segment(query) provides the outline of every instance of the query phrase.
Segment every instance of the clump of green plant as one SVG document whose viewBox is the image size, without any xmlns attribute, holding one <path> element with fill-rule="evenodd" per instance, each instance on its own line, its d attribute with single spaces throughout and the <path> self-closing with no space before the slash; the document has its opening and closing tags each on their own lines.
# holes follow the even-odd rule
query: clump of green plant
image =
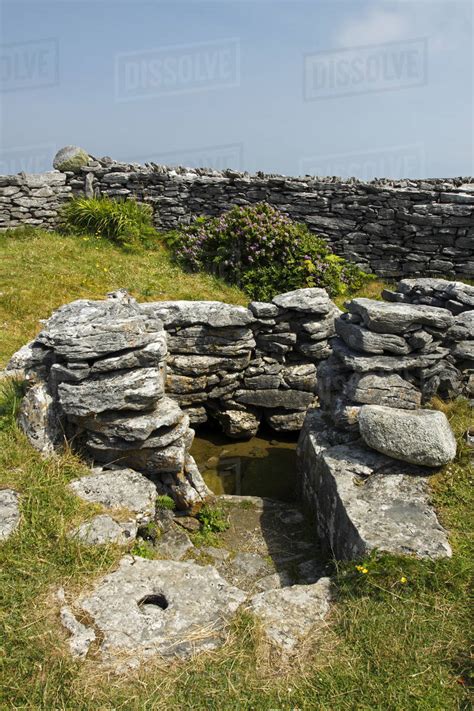
<svg viewBox="0 0 474 711">
<path fill-rule="evenodd" d="M 148 541 L 140 540 L 136 540 L 130 550 L 131 554 L 136 556 L 148 559 L 155 559 L 155 551 L 152 545 Z"/>
<path fill-rule="evenodd" d="M 63 207 L 61 225 L 64 232 L 81 234 L 86 233 L 105 238 L 122 246 L 137 246 L 157 237 L 153 224 L 153 212 L 150 205 L 138 202 L 134 199 L 120 200 L 115 200 L 105 196 L 91 198 L 81 197 L 74 198 Z"/>
<path fill-rule="evenodd" d="M 175 510 L 175 503 L 171 496 L 165 495 L 160 495 L 156 497 L 156 506 L 158 509 Z"/>
<path fill-rule="evenodd" d="M 5 431 L 9 429 L 16 420 L 22 399 L 25 393 L 25 383 L 15 378 L 8 378 L 0 382 L 0 431 Z"/>
<path fill-rule="evenodd" d="M 218 217 L 199 217 L 190 225 L 168 235 L 167 240 L 180 264 L 194 271 L 210 271 L 232 284 L 237 284 L 253 299 L 269 300 L 278 293 L 304 287 L 323 287 L 333 296 L 347 294 L 358 289 L 372 277 L 353 264 L 332 253 L 325 241 L 311 233 L 305 225 L 294 222 L 266 202 L 246 207 L 237 206 Z"/>
<path fill-rule="evenodd" d="M 201 524 L 201 531 L 203 534 L 210 533 L 219 533 L 229 529 L 229 523 L 223 510 L 217 507 L 212 507 L 208 505 L 204 505 L 199 512 L 197 516 L 198 519 Z"/>
</svg>

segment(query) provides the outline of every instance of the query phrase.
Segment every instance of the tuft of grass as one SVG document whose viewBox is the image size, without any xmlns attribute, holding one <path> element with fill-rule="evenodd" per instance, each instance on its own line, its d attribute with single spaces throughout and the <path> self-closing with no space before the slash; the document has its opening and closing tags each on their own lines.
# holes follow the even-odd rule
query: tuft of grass
<svg viewBox="0 0 474 711">
<path fill-rule="evenodd" d="M 118 200 L 103 196 L 88 198 L 81 196 L 72 199 L 62 208 L 61 219 L 62 229 L 67 233 L 79 234 L 86 233 L 105 238 L 123 246 L 132 247 L 152 238 L 157 238 L 157 234 L 153 226 L 153 211 L 150 205 L 144 203 L 140 203 L 133 199 Z"/>
<path fill-rule="evenodd" d="M 13 426 L 18 415 L 22 399 L 25 393 L 25 383 L 14 378 L 6 378 L 0 381 L 0 430 L 7 430 Z"/>
<path fill-rule="evenodd" d="M 161 509 L 171 510 L 171 511 L 175 509 L 176 505 L 174 501 L 170 496 L 166 495 L 159 495 L 156 499 L 156 506 Z"/>
</svg>

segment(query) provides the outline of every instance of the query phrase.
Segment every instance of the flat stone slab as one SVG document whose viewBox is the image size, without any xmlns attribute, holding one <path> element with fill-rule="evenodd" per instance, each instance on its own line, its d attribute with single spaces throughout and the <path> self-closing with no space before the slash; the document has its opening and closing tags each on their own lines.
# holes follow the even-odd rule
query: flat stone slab
<svg viewBox="0 0 474 711">
<path fill-rule="evenodd" d="M 166 301 L 141 304 L 142 310 L 162 320 L 165 325 L 171 324 L 178 326 L 200 324 L 218 328 L 232 326 L 244 326 L 251 323 L 255 320 L 253 315 L 247 308 L 216 301 L 181 301 Z"/>
<path fill-rule="evenodd" d="M 454 321 L 452 313 L 446 309 L 422 305 L 416 305 L 401 303 L 382 302 L 365 298 L 356 298 L 346 304 L 350 313 L 357 314 L 362 317 L 363 322 L 372 332 L 383 333 L 402 334 L 413 325 L 418 324 L 440 329 L 446 329 L 453 325 Z"/>
<path fill-rule="evenodd" d="M 59 354 L 72 361 L 95 359 L 127 349 L 143 347 L 152 342 L 162 329 L 162 322 L 141 310 L 137 302 L 124 294 L 121 298 L 110 298 L 105 301 L 79 300 L 67 304 L 56 310 L 46 322 L 43 329 L 37 338 L 38 342 L 53 349 Z"/>
<path fill-rule="evenodd" d="M 320 624 L 329 611 L 331 596 L 330 579 L 325 577 L 319 579 L 316 583 L 309 585 L 296 585 L 268 591 L 257 594 L 250 600 L 249 609 L 261 623 L 265 634 L 269 642 L 283 651 L 289 653 L 296 651 L 297 646 Z"/>
<path fill-rule="evenodd" d="M 281 309 L 300 311 L 307 313 L 326 314 L 333 309 L 333 305 L 326 291 L 320 288 L 304 288 L 277 295 L 271 302 Z"/>
<path fill-rule="evenodd" d="M 90 594 L 83 594 L 77 599 L 75 609 L 86 613 L 92 618 L 91 628 L 99 632 L 102 640 L 100 650 L 104 661 L 126 661 L 136 667 L 142 660 L 159 655 L 187 658 L 196 652 L 215 649 L 223 643 L 227 624 L 246 597 L 244 592 L 227 584 L 212 566 L 201 566 L 194 563 L 156 560 L 126 556 L 121 560 L 118 570 L 104 577 Z"/>
<path fill-rule="evenodd" d="M 156 542 L 154 547 L 160 557 L 177 561 L 181 560 L 194 546 L 188 536 L 183 529 L 173 526 L 162 535 Z"/>
<path fill-rule="evenodd" d="M 156 486 L 149 480 L 141 474 L 131 469 L 124 468 L 101 471 L 94 471 L 89 475 L 72 481 L 69 485 L 76 495 L 88 502 L 101 504 L 108 509 L 118 508 L 125 508 L 135 513 L 139 521 L 149 520 L 154 516 L 157 493 Z"/>
<path fill-rule="evenodd" d="M 307 502 L 313 509 L 317 532 L 326 554 L 337 559 L 358 559 L 374 548 L 397 554 L 412 554 L 420 557 L 433 558 L 450 556 L 451 552 L 446 533 L 439 523 L 431 503 L 427 477 L 422 475 L 423 469 L 407 464 L 403 464 L 356 443 L 349 445 L 339 445 L 326 449 L 318 441 L 318 437 L 307 433 L 300 443 L 300 475 Z"/>
<path fill-rule="evenodd" d="M 89 545 L 95 545 L 116 544 L 123 545 L 128 543 L 136 536 L 137 530 L 137 525 L 136 521 L 118 522 L 111 517 L 105 514 L 100 514 L 87 521 L 86 521 L 70 533 L 71 537 Z"/>
<path fill-rule="evenodd" d="M 164 396 L 151 412 L 139 413 L 134 412 L 132 416 L 128 413 L 117 411 L 101 413 L 88 418 L 70 417 L 73 421 L 91 431 L 97 432 L 108 437 L 117 437 L 129 442 L 146 441 L 154 431 L 171 428 L 183 419 L 184 415 L 178 403 L 170 398 Z"/>
<path fill-rule="evenodd" d="M 15 531 L 19 524 L 20 519 L 19 500 L 19 493 L 11 489 L 4 489 L 0 491 L 0 540 L 5 540 Z"/>
<path fill-rule="evenodd" d="M 63 606 L 60 611 L 60 618 L 63 625 L 70 634 L 69 641 L 69 648 L 72 656 L 81 659 L 85 658 L 89 650 L 91 644 L 96 638 L 94 630 L 81 623 L 67 606 Z"/>
<path fill-rule="evenodd" d="M 58 388 L 59 400 L 63 410 L 68 416 L 90 417 L 108 410 L 128 410 L 137 411 L 150 409 L 157 405 L 164 393 L 164 386 L 162 374 L 159 368 L 141 368 L 133 371 L 122 371 L 100 374 L 78 383 L 61 383 Z"/>
</svg>

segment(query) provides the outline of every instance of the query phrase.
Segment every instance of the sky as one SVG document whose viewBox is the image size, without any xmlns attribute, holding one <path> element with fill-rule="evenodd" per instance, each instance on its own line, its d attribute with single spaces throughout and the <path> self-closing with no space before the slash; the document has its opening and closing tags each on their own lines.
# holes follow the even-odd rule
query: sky
<svg viewBox="0 0 474 711">
<path fill-rule="evenodd" d="M 473 175 L 473 0 L 200 0 L 0 0 L 0 174 L 51 170 L 54 153 L 66 144 L 79 145 L 96 157 L 107 155 L 119 160 L 290 174 L 333 175 L 371 179 L 375 177 L 411 178 Z"/>
</svg>

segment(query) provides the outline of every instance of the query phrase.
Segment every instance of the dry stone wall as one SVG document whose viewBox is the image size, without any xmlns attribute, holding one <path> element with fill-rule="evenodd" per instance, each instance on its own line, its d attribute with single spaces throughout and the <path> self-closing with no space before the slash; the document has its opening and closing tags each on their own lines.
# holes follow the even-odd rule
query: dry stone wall
<svg viewBox="0 0 474 711">
<path fill-rule="evenodd" d="M 61 207 L 71 196 L 72 188 L 67 184 L 68 180 L 66 175 L 57 171 L 52 171 L 47 173 L 37 174 L 22 173 L 17 175 L 0 176 L 0 229 L 13 228 L 28 225 L 52 229 L 58 224 L 58 214 Z"/>
<path fill-rule="evenodd" d="M 317 365 L 330 354 L 329 338 L 334 335 L 334 321 L 338 310 L 323 289 L 302 289 L 275 297 L 271 303 L 253 302 L 247 308 L 216 302 L 198 302 L 180 301 L 143 304 L 142 308 L 162 321 L 167 332 L 169 353 L 166 386 L 167 395 L 175 399 L 189 416 L 192 424 L 199 424 L 211 417 L 219 421 L 226 434 L 232 437 L 249 437 L 255 434 L 263 419 L 276 431 L 300 430 L 307 409 L 315 400 Z"/>
<path fill-rule="evenodd" d="M 29 223 L 50 228 L 56 224 L 58 209 L 70 193 L 88 195 L 101 194 L 119 198 L 132 197 L 152 204 L 157 228 L 167 230 L 187 224 L 198 215 L 217 215 L 235 205 L 246 205 L 262 201 L 268 202 L 326 239 L 335 253 L 354 261 L 367 270 L 383 277 L 434 276 L 467 279 L 474 279 L 474 183 L 472 178 L 416 180 L 378 180 L 369 182 L 305 176 L 299 178 L 276 175 L 240 173 L 232 170 L 220 171 L 122 163 L 106 157 L 96 160 L 91 157 L 88 164 L 62 173 L 58 171 L 38 175 L 0 176 L 0 229 Z"/>
<path fill-rule="evenodd" d="M 203 502 L 210 494 L 189 451 L 194 437 L 194 432 L 189 426 L 189 419 L 176 402 L 165 396 L 165 372 L 167 352 L 167 339 L 161 320 L 144 310 L 124 292 L 115 292 L 105 301 L 77 300 L 58 309 L 45 324 L 35 341 L 16 354 L 10 362 L 8 369 L 12 374 L 22 370 L 32 384 L 23 400 L 20 415 L 20 423 L 33 445 L 46 454 L 52 454 L 65 438 L 97 464 L 121 470 L 125 467 L 144 473 L 154 481 L 159 493 L 171 495 L 180 509 L 192 509 Z"/>
<path fill-rule="evenodd" d="M 461 283 L 426 278 L 401 280 L 395 291 L 385 291 L 387 302 L 358 298 L 347 303 L 347 312 L 337 317 L 335 323 L 336 338 L 331 339 L 332 354 L 317 369 L 317 389 L 320 408 L 307 414 L 298 445 L 299 483 L 302 496 L 314 518 L 319 537 L 327 554 L 339 558 L 355 558 L 374 548 L 429 557 L 451 555 L 447 539 L 430 503 L 428 480 L 430 471 L 451 461 L 456 453 L 456 443 L 445 414 L 425 407 L 435 393 L 449 399 L 460 394 L 473 398 L 474 352 L 474 287 Z"/>
</svg>

